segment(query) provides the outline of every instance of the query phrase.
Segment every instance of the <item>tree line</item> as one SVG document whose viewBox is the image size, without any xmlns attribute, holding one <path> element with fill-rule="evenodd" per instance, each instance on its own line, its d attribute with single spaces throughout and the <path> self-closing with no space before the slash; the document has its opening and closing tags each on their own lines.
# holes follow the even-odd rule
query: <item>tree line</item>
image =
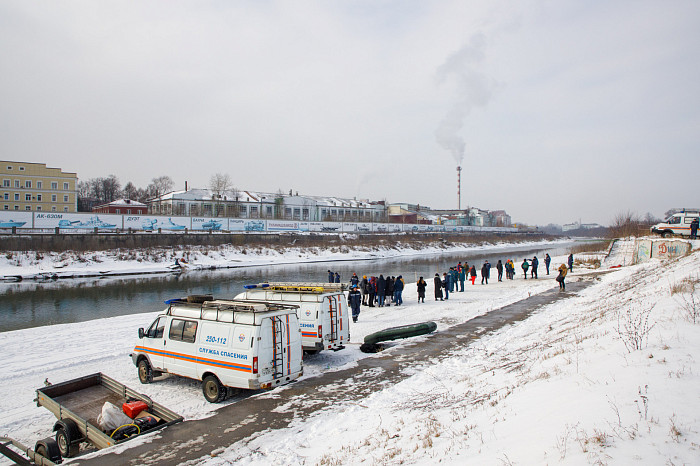
<svg viewBox="0 0 700 466">
<path fill-rule="evenodd" d="M 78 211 L 90 211 L 94 206 L 109 203 L 122 198 L 129 199 L 144 203 L 148 200 L 159 196 L 171 191 L 174 184 L 172 179 L 168 176 L 162 176 L 154 178 L 151 181 L 145 188 L 138 187 L 130 181 L 122 188 L 120 181 L 114 174 L 107 177 L 98 177 L 78 182 Z"/>
</svg>

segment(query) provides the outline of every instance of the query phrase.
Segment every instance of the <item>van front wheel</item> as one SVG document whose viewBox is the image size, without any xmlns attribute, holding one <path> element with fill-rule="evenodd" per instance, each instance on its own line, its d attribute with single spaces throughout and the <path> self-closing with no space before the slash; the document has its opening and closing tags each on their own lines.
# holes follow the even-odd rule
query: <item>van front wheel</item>
<svg viewBox="0 0 700 466">
<path fill-rule="evenodd" d="M 223 386 L 217 377 L 213 375 L 209 375 L 203 379 L 202 386 L 203 393 L 206 400 L 211 403 L 217 403 L 222 401 L 226 398 L 227 392 L 227 388 Z"/>
<path fill-rule="evenodd" d="M 150 384 L 153 380 L 153 372 L 151 367 L 148 361 L 144 358 L 139 361 L 137 366 L 138 370 L 139 379 L 142 384 Z"/>
</svg>

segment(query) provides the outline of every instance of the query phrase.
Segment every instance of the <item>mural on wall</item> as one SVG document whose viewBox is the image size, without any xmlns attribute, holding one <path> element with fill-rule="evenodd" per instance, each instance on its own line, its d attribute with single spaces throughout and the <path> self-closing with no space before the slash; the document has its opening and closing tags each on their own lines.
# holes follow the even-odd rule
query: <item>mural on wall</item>
<svg viewBox="0 0 700 466">
<path fill-rule="evenodd" d="M 32 222 L 33 216 L 31 212 L 16 212 L 18 211 L 9 212 L 9 211 L 0 213 L 0 228 L 32 228 Z"/>
<path fill-rule="evenodd" d="M 668 259 L 680 257 L 686 254 L 690 251 L 691 247 L 690 243 L 686 241 L 674 240 L 670 241 L 666 240 L 635 240 L 634 259 L 636 263 L 643 262 L 653 258 L 662 259 Z"/>
<path fill-rule="evenodd" d="M 192 230 L 216 231 L 228 230 L 228 224 L 227 219 L 205 218 L 197 217 L 193 217 L 191 220 Z"/>
<path fill-rule="evenodd" d="M 53 229 L 57 227 L 63 229 L 88 229 L 93 230 L 96 228 L 101 230 L 108 229 L 106 230 L 121 228 L 122 224 L 122 216 L 105 214 L 101 215 L 88 215 L 65 213 L 46 213 L 38 212 L 34 214 L 34 228 L 45 229 Z"/>
<path fill-rule="evenodd" d="M 159 229 L 162 231 L 183 231 L 189 227 L 190 219 L 189 217 L 176 217 L 174 221 L 172 217 L 146 216 L 125 216 L 123 229 L 128 229 L 146 231 L 158 231 Z"/>
<path fill-rule="evenodd" d="M 315 222 L 279 220 L 199 217 L 177 217 L 137 215 L 37 212 L 0 211 L 0 228 L 8 229 L 14 227 L 21 229 L 53 230 L 57 227 L 67 230 L 92 230 L 96 228 L 101 231 L 118 230 L 125 230 L 155 232 L 159 230 L 167 232 L 203 231 L 214 232 L 321 232 L 329 233 L 352 232 L 362 233 L 375 232 L 379 233 L 416 232 L 456 232 L 460 231 L 517 232 L 517 228 L 401 224 L 391 223 L 329 222 Z M 664 255 L 663 248 L 658 252 Z"/>
<path fill-rule="evenodd" d="M 251 232 L 255 232 L 260 231 L 258 232 L 266 231 L 266 229 L 265 220 L 247 220 L 249 221 L 245 221 L 244 227 L 245 231 Z"/>
<path fill-rule="evenodd" d="M 636 240 L 635 243 L 634 259 L 634 263 L 642 262 L 651 259 L 651 240 Z"/>
<path fill-rule="evenodd" d="M 269 220 L 268 219 L 267 224 L 268 231 L 300 231 L 300 227 L 299 222 L 291 221 Z"/>
<path fill-rule="evenodd" d="M 652 241 L 651 256 L 653 258 L 666 259 L 678 257 L 682 256 L 688 253 L 690 249 L 690 243 L 683 241 L 668 241 L 663 240 L 659 241 Z"/>
</svg>

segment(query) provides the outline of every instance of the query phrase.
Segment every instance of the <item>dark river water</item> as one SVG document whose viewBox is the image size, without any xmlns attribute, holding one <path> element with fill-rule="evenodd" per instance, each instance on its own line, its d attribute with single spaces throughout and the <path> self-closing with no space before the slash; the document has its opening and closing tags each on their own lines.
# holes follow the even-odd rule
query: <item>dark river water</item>
<svg viewBox="0 0 700 466">
<path fill-rule="evenodd" d="M 569 242 L 547 247 L 511 246 L 470 252 L 404 256 L 396 258 L 354 261 L 325 262 L 289 265 L 276 265 L 202 271 L 189 271 L 180 275 L 171 274 L 85 279 L 70 279 L 47 282 L 0 283 L 0 332 L 56 324 L 78 322 L 114 316 L 163 310 L 167 299 L 194 294 L 209 294 L 219 298 L 232 298 L 244 290 L 242 285 L 270 281 L 327 282 L 327 270 L 338 271 L 342 282 L 348 282 L 353 272 L 362 275 L 402 275 L 407 282 L 412 282 L 422 275 L 428 282 L 438 270 L 441 274 L 459 261 L 477 265 L 477 270 L 486 258 L 494 265 L 499 260 L 513 259 L 517 264 L 536 255 L 540 261 L 540 270 L 544 270 L 543 258 L 546 252 L 553 256 L 568 255 L 575 242 Z"/>
</svg>

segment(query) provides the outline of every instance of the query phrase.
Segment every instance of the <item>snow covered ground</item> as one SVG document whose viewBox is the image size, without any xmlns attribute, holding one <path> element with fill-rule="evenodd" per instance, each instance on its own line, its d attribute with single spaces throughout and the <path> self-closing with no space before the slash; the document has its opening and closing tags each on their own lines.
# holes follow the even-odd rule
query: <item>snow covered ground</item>
<svg viewBox="0 0 700 466">
<path fill-rule="evenodd" d="M 694 242 L 695 252 L 684 258 L 663 263 L 657 261 L 616 269 L 598 276 L 594 285 L 544 308 L 525 321 L 491 334 L 444 360 L 428 362 L 403 382 L 387 387 L 358 404 L 339 404 L 308 419 L 298 419 L 291 428 L 264 434 L 202 458 L 201 464 L 396 464 L 400 463 L 495 464 L 700 464 L 700 369 L 697 358 L 700 347 L 700 315 L 691 323 L 693 301 L 700 303 L 696 289 L 700 280 L 700 242 Z M 0 333 L 0 435 L 9 435 L 32 446 L 37 439 L 52 435 L 53 416 L 33 403 L 34 391 L 47 379 L 53 383 L 101 371 L 191 419 L 206 417 L 219 407 L 205 402 L 198 382 L 172 376 L 150 385 L 141 385 L 128 355 L 136 340 L 137 327 L 146 326 L 156 317 L 150 313 Z M 465 293 L 452 293 L 448 302 L 434 302 L 430 277 L 425 305 L 416 303 L 415 284 L 407 284 L 403 307 L 363 308 L 359 322 L 351 327 L 352 344 L 339 353 L 321 353 L 305 360 L 305 378 L 343 367 L 367 356 L 358 349 L 364 335 L 391 326 L 427 320 L 437 321 L 439 330 L 556 286 L 553 274 L 546 278 L 541 265 L 539 280 L 523 280 L 521 272 L 514 280 L 466 287 Z M 586 268 L 576 268 L 568 282 L 596 272 Z M 558 266 L 566 257 L 554 257 L 553 264 Z"/>
</svg>

